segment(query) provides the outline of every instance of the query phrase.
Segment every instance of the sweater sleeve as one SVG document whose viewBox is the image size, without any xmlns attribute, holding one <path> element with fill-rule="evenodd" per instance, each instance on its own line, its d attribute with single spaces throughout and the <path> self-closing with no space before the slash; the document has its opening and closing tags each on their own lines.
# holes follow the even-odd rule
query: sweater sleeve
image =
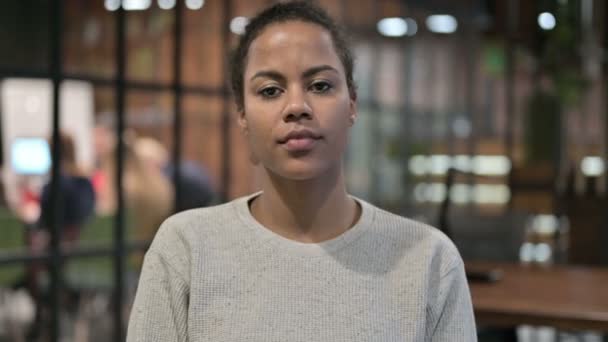
<svg viewBox="0 0 608 342">
<path fill-rule="evenodd" d="M 188 341 L 187 334 L 188 303 L 189 293 L 188 285 L 159 254 L 151 251 L 146 255 L 129 321 L 127 336 L 127 342 L 171 341 L 182 342 Z"/>
<path fill-rule="evenodd" d="M 188 314 L 190 290 L 189 286 L 188 273 L 187 247 L 183 240 L 175 230 L 170 217 L 159 230 L 150 248 L 145 257 L 134 302 L 131 311 L 127 334 L 127 342 L 171 341 L 188 342 Z"/>
<path fill-rule="evenodd" d="M 433 319 L 432 323 L 434 326 L 430 341 L 437 342 L 449 341 L 466 342 L 477 341 L 476 330 L 471 298 L 463 264 L 460 258 L 457 264 L 441 277 L 439 284 L 438 293 L 432 309 L 433 315 Z"/>
</svg>

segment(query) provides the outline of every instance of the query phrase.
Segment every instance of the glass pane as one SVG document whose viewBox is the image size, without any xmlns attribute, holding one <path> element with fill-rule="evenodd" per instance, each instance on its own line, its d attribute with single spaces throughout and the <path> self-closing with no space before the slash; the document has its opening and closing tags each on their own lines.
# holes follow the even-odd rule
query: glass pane
<svg viewBox="0 0 608 342">
<path fill-rule="evenodd" d="M 377 115 L 379 135 L 376 159 L 377 167 L 378 203 L 389 210 L 398 213 L 406 202 L 406 194 L 404 193 L 403 178 L 405 170 L 403 166 L 407 165 L 402 159 L 402 128 L 400 122 L 403 118 L 398 112 L 383 111 Z"/>
<path fill-rule="evenodd" d="M 196 163 L 201 168 L 205 170 L 211 186 L 216 193 L 219 189 L 221 179 L 222 157 L 222 122 L 221 118 L 223 106 L 221 97 L 207 97 L 188 95 L 183 97 L 183 129 L 182 144 L 183 148 L 182 153 L 184 160 Z"/>
<path fill-rule="evenodd" d="M 115 313 L 112 298 L 114 287 L 114 259 L 110 257 L 95 257 L 91 258 L 73 259 L 66 262 L 64 269 L 64 277 L 67 287 L 65 296 L 62 300 L 63 305 L 60 309 L 60 318 L 63 341 L 79 341 L 88 342 L 113 340 L 114 330 L 113 318 Z M 126 289 L 122 308 L 126 326 L 135 293 L 140 271 L 140 267 L 128 262 L 124 276 Z M 88 231 L 82 233 L 92 233 L 90 237 L 83 234 L 83 239 L 92 238 L 99 241 L 103 234 L 95 229 L 106 231 L 110 227 L 102 222 Z"/>
<path fill-rule="evenodd" d="M 0 227 L 2 227 L 2 239 L 0 239 L 0 253 L 21 253 L 25 251 L 26 232 L 25 225 L 18 215 L 15 210 L 7 206 L 7 203 L 3 203 L 0 207 Z M 24 265 L 0 265 L 0 288 L 7 288 L 24 281 L 25 269 Z M 33 210 L 37 210 L 32 204 Z"/>
<path fill-rule="evenodd" d="M 146 241 L 151 240 L 162 221 L 173 212 L 173 190 L 171 180 L 165 173 L 165 169 L 172 143 L 173 105 L 173 95 L 168 92 L 129 91 L 126 95 L 125 135 L 125 157 L 123 173 L 123 188 L 126 207 L 125 223 L 127 240 L 132 241 Z M 109 224 L 116 212 L 115 170 L 116 146 L 115 126 L 116 120 L 112 88 L 96 91 L 96 124 L 94 132 L 94 143 L 96 152 L 94 181 L 97 191 L 97 205 L 98 219 Z M 143 253 L 135 253 L 128 261 L 129 265 L 136 268 L 141 266 Z M 111 241 L 109 233 L 102 241 Z"/>
<path fill-rule="evenodd" d="M 182 59 L 182 79 L 185 84 L 221 88 L 223 84 L 225 77 L 223 70 L 224 47 L 222 39 L 222 29 L 223 3 L 220 1 L 206 1 L 203 7 L 197 10 L 185 9 L 183 18 L 184 22 L 183 34 Z"/>
<path fill-rule="evenodd" d="M 232 13 L 232 17 L 241 16 L 245 17 L 250 18 L 256 15 L 260 11 L 269 5 L 269 1 L 265 0 L 254 0 L 250 1 L 244 0 L 233 1 Z"/>
<path fill-rule="evenodd" d="M 344 21 L 346 14 L 344 10 L 346 6 L 346 2 L 342 0 L 323 0 L 318 2 L 332 17 L 342 22 Z"/>
<path fill-rule="evenodd" d="M 380 61 L 374 68 L 376 86 L 374 88 L 373 96 L 378 100 L 380 104 L 391 108 L 395 108 L 403 105 L 403 97 L 402 81 L 404 70 L 402 65 L 403 59 L 403 46 L 398 44 L 376 44 L 375 48 L 378 52 L 373 56 Z"/>
<path fill-rule="evenodd" d="M 0 68 L 16 69 L 45 70 L 49 67 L 49 60 L 50 56 L 49 51 L 51 39 L 49 25 L 49 17 L 50 5 L 48 0 L 39 1 L 31 0 L 13 1 L 3 2 L 0 14 Z"/>
<path fill-rule="evenodd" d="M 239 0 L 237 1 L 233 1 L 229 21 L 227 24 L 230 29 L 230 47 L 235 48 L 238 42 L 239 37 L 243 34 L 245 27 L 248 22 L 248 20 L 270 5 L 268 0 L 254 0 L 250 1 L 244 0 Z M 242 18 L 248 18 L 245 21 L 241 21 Z"/>
<path fill-rule="evenodd" d="M 375 11 L 375 1 L 369 0 L 362 0 L 354 4 L 349 4 L 347 12 L 345 16 L 345 22 L 350 26 L 358 28 L 363 28 L 367 27 L 374 28 L 377 20 L 374 16 L 369 14 L 377 13 Z"/>
<path fill-rule="evenodd" d="M 173 80 L 173 48 L 174 12 L 170 10 L 164 10 L 157 6 L 152 6 L 146 10 L 140 11 L 127 11 L 126 15 L 127 23 L 126 27 L 127 51 L 127 78 L 133 80 L 144 81 L 169 82 Z"/>
<path fill-rule="evenodd" d="M 0 242 L 0 253 L 15 253 L 24 254 L 45 252 L 48 248 L 51 211 L 55 210 L 50 194 L 51 147 L 49 141 L 51 134 L 51 84 L 49 80 L 39 79 L 7 79 L 1 84 L 2 102 L 3 186 L 2 201 L 0 205 L 0 227 L 2 231 Z M 95 110 L 113 107 L 113 94 L 109 88 L 95 88 L 90 83 L 79 81 L 64 81 L 60 89 L 61 127 L 60 147 L 62 152 L 58 200 L 62 247 L 66 249 L 76 246 L 110 244 L 112 228 L 110 216 L 96 215 L 97 190 L 94 169 L 97 152 L 94 135 Z M 19 298 L 23 312 L 23 320 L 39 331 L 39 336 L 48 336 L 48 316 L 43 316 L 42 321 L 34 324 L 34 313 L 44 305 L 39 294 L 48 292 L 49 282 L 48 270 L 44 262 L 36 262 L 20 265 L 0 266 L 0 287 L 11 288 L 10 298 Z M 63 268 L 69 290 L 79 292 L 85 287 L 84 283 L 93 284 L 100 282 L 97 278 L 88 279 L 82 272 L 86 266 L 68 272 L 69 262 Z M 104 279 L 110 279 L 107 264 L 104 273 L 95 268 L 89 270 Z M 8 340 L 19 340 L 17 335 L 10 335 Z M 78 310 L 78 304 L 73 306 L 61 305 Z M 62 324 L 67 316 L 62 310 Z M 71 300 L 71 296 L 65 296 L 66 300 Z M 0 339 L 5 338 L 0 331 Z"/>
<path fill-rule="evenodd" d="M 93 178 L 96 191 L 96 209 L 97 215 L 101 218 L 112 217 L 115 213 L 115 197 L 114 172 L 113 168 L 115 156 L 115 144 L 116 140 L 115 133 L 115 92 L 113 88 L 109 87 L 97 87 L 95 90 L 95 101 L 94 105 L 95 111 L 95 122 L 93 132 L 94 160 L 94 165 Z"/>
<path fill-rule="evenodd" d="M 64 59 L 64 72 L 69 73 L 83 73 L 96 76 L 111 77 L 115 76 L 115 33 L 116 22 L 114 13 L 105 9 L 102 1 L 89 1 L 67 0 L 65 4 L 63 47 Z"/>
<path fill-rule="evenodd" d="M 370 112 L 370 109 L 364 106 L 358 106 L 358 115 L 356 123 L 351 130 L 349 143 L 346 158 L 345 167 L 349 190 L 352 194 L 365 199 L 369 199 L 371 185 L 372 183 L 372 169 L 375 164 L 373 158 L 374 154 L 372 149 L 376 148 L 373 142 L 373 137 L 371 132 L 372 120 L 374 120 L 375 114 Z"/>
<path fill-rule="evenodd" d="M 169 161 L 172 142 L 173 112 L 173 94 L 168 92 L 158 92 L 128 91 L 127 96 L 127 107 L 125 141 L 126 145 L 125 156 L 125 169 L 123 170 L 125 197 L 128 213 L 127 218 L 130 239 L 146 241 L 151 240 L 163 220 L 172 213 L 174 193 L 171 180 L 165 173 L 165 167 Z M 141 262 L 141 257 L 134 257 L 133 262 L 138 266 Z"/>
<path fill-rule="evenodd" d="M 231 148 L 230 177 L 230 190 L 228 194 L 228 198 L 235 198 L 259 190 L 259 171 L 252 165 L 248 147 L 248 143 L 244 138 L 237 123 L 236 108 L 231 100 L 228 111 L 230 123 Z"/>
<path fill-rule="evenodd" d="M 52 89 L 50 80 L 17 78 L 4 80 L 1 84 L 3 123 L 2 129 L 4 193 L 7 203 L 14 208 L 19 208 L 25 197 L 32 196 L 35 201 L 40 200 L 40 190 L 47 181 L 51 166 L 50 143 L 52 122 L 51 101 Z M 92 170 L 94 163 L 93 131 L 95 90 L 91 84 L 83 81 L 66 81 L 61 84 L 60 95 L 61 120 L 60 125 L 61 134 L 65 136 L 66 143 L 61 145 L 64 152 L 62 162 L 65 164 L 63 170 L 67 173 L 71 172 L 86 175 Z M 37 216 L 32 213 L 31 221 L 37 221 Z M 29 191 L 34 193 L 27 195 Z"/>
</svg>

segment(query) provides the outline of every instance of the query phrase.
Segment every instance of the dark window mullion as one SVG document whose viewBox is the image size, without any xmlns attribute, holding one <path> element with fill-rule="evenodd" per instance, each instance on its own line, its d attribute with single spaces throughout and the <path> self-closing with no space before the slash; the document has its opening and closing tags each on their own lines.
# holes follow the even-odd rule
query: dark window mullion
<svg viewBox="0 0 608 342">
<path fill-rule="evenodd" d="M 368 71 L 368 81 L 370 85 L 368 97 L 369 103 L 369 112 L 374 119 L 370 120 L 370 133 L 372 144 L 371 166 L 370 173 L 371 185 L 368 189 L 368 195 L 371 202 L 379 202 L 381 199 L 380 184 L 381 173 L 380 166 L 380 156 L 382 155 L 381 146 L 383 142 L 381 128 L 381 122 L 384 112 L 377 95 L 374 91 L 379 87 L 379 79 L 378 75 L 380 70 L 378 63 L 372 62 Z M 384 47 L 381 40 L 377 38 L 369 41 L 372 48 L 372 55 L 371 60 L 376 61 L 380 60 L 381 56 L 380 54 Z M 372 17 L 375 21 L 379 16 L 380 9 L 378 2 L 374 2 L 372 10 Z"/>
<path fill-rule="evenodd" d="M 112 245 L 101 244 L 103 245 L 97 245 L 77 246 L 61 250 L 62 261 L 64 262 L 70 259 L 86 258 L 93 257 L 109 257 L 114 255 L 115 247 Z M 49 262 L 52 257 L 52 253 L 32 253 L 25 251 L 23 252 L 1 253 L 0 258 L 0 267 L 16 264 L 25 264 L 35 262 Z M 149 247 L 152 241 L 135 241 L 126 243 L 124 247 L 125 253 L 146 251 Z"/>
<path fill-rule="evenodd" d="M 50 340 L 53 342 L 59 341 L 60 334 L 59 317 L 59 303 L 62 285 L 61 282 L 61 256 L 60 245 L 62 229 L 61 224 L 61 208 L 63 204 L 59 199 L 59 181 L 61 153 L 59 125 L 60 121 L 60 87 L 62 79 L 62 35 L 63 13 L 63 0 L 53 0 L 52 5 L 52 10 L 48 12 L 51 17 L 49 21 L 51 36 L 50 69 L 52 84 L 52 162 L 50 196 L 51 205 L 50 222 L 50 246 L 50 330 Z"/>
<path fill-rule="evenodd" d="M 6 78 L 10 77 L 21 78 L 42 78 L 49 79 L 50 75 L 49 71 L 38 70 L 32 69 L 16 68 L 12 68 L 0 67 L 0 78 Z"/>
<path fill-rule="evenodd" d="M 515 69 L 516 71 L 515 58 L 516 38 L 518 27 L 519 0 L 512 0 L 507 3 L 506 36 L 504 80 L 505 83 L 504 88 L 506 121 L 505 138 L 505 153 L 513 165 L 515 151 L 515 124 L 516 120 L 515 109 Z M 508 177 L 508 187 L 513 190 L 513 172 L 509 172 Z M 513 196 L 511 196 L 508 205 L 508 209 L 513 209 Z"/>
<path fill-rule="evenodd" d="M 228 199 L 230 191 L 230 180 L 231 174 L 230 170 L 231 158 L 231 116 L 229 111 L 230 107 L 227 83 L 229 72 L 230 38 L 231 33 L 229 27 L 232 11 L 232 0 L 225 0 L 223 8 L 223 17 L 221 30 L 223 46 L 223 84 L 222 117 L 222 123 L 221 127 L 222 131 L 221 156 L 222 156 L 221 180 L 220 200 L 224 202 Z"/>
<path fill-rule="evenodd" d="M 182 200 L 181 188 L 179 185 L 181 182 L 181 168 L 180 164 L 181 158 L 182 138 L 182 93 L 181 70 L 182 48 L 183 12 L 183 2 L 177 2 L 174 11 L 174 43 L 173 66 L 174 79 L 173 84 L 174 113 L 173 132 L 173 149 L 172 153 L 173 165 L 174 201 L 174 210 L 176 213 Z"/>
<path fill-rule="evenodd" d="M 413 135 L 412 124 L 414 120 L 413 111 L 414 106 L 412 105 L 413 91 L 414 54 L 416 46 L 413 39 L 406 39 L 401 45 L 403 53 L 403 57 L 402 61 L 403 69 L 401 84 L 403 96 L 403 102 L 400 109 L 396 109 L 398 113 L 402 113 L 399 127 L 401 139 L 400 144 L 400 160 L 404 168 L 402 172 L 403 175 L 409 175 L 409 171 L 407 167 L 409 158 L 411 158 L 413 141 Z M 402 203 L 401 208 L 405 207 L 410 208 L 413 189 L 412 184 L 412 178 L 408 176 L 409 177 L 401 176 L 403 191 L 401 198 Z"/>
<path fill-rule="evenodd" d="M 115 12 L 116 34 L 116 57 L 117 73 L 115 82 L 116 102 L 116 139 L 117 143 L 116 148 L 116 174 L 115 191 L 117 198 L 117 211 L 115 217 L 113 238 L 114 242 L 114 288 L 113 307 L 114 311 L 113 315 L 114 323 L 114 341 L 124 341 L 124 330 L 123 308 L 125 288 L 124 276 L 125 268 L 125 208 L 123 186 L 124 152 L 124 139 L 123 134 L 124 130 L 125 90 L 126 46 L 125 28 L 126 14 L 124 9 L 121 7 Z"/>
</svg>

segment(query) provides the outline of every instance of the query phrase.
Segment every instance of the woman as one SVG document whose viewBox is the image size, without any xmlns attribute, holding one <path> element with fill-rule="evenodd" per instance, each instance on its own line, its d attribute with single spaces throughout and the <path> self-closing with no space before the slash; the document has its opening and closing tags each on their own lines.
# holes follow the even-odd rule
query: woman
<svg viewBox="0 0 608 342">
<path fill-rule="evenodd" d="M 125 139 L 124 187 L 129 223 L 133 230 L 129 235 L 140 241 L 148 241 L 154 237 L 161 223 L 171 215 L 173 194 L 172 186 L 169 179 L 163 174 L 160 165 L 156 164 L 157 158 L 163 158 L 153 153 L 163 153 L 159 150 L 148 151 L 150 144 L 158 144 L 152 138 L 144 137 L 139 137 L 133 132 L 128 132 Z M 99 142 L 99 166 L 96 179 L 97 191 L 102 203 L 97 207 L 99 214 L 106 216 L 113 213 L 116 209 L 114 184 L 116 168 L 113 152 L 116 147 L 113 141 L 103 142 L 108 146 L 103 146 Z M 142 266 L 143 253 L 135 253 L 130 260 L 137 267 Z M 104 137 L 99 133 L 99 138 Z"/>
<path fill-rule="evenodd" d="M 390 214 L 346 193 L 342 161 L 349 131 L 357 117 L 355 88 L 352 78 L 352 57 L 336 25 L 323 11 L 305 2 L 289 2 L 274 5 L 251 20 L 237 48 L 233 63 L 233 88 L 239 111 L 239 124 L 248 141 L 253 158 L 263 166 L 264 178 L 261 192 L 215 207 L 185 212 L 172 217 L 163 224 L 146 256 L 131 316 L 127 341 L 476 341 L 472 309 L 462 261 L 455 248 L 446 237 L 433 228 Z"/>
</svg>

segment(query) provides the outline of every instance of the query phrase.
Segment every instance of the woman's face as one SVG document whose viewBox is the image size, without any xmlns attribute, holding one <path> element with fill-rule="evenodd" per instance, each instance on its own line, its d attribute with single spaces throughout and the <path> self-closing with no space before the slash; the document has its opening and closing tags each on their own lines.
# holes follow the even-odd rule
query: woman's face
<svg viewBox="0 0 608 342">
<path fill-rule="evenodd" d="M 239 123 L 248 141 L 254 157 L 269 171 L 286 179 L 301 180 L 312 179 L 341 168 L 341 159 L 347 143 L 349 130 L 356 116 L 356 100 L 350 98 L 343 66 L 334 48 L 330 34 L 319 25 L 298 21 L 270 24 L 251 44 L 244 74 L 244 108 L 239 117 Z"/>
</svg>

